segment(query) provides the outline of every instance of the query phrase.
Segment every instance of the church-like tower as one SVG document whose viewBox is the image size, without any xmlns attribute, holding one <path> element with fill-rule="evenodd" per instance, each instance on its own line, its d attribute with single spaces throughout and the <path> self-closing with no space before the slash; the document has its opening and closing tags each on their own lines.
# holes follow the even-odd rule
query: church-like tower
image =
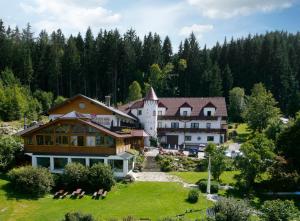
<svg viewBox="0 0 300 221">
<path fill-rule="evenodd" d="M 158 103 L 158 99 L 155 92 L 153 88 L 151 87 L 144 99 L 143 114 L 141 121 L 144 126 L 144 130 L 152 137 L 157 138 L 157 119 Z M 149 139 L 147 142 L 147 145 L 150 145 Z"/>
</svg>

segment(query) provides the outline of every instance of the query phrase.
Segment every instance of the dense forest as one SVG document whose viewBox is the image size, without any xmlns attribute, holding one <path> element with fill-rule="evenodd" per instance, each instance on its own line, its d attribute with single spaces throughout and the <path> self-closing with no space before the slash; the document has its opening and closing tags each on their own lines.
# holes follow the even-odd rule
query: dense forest
<svg viewBox="0 0 300 221">
<path fill-rule="evenodd" d="M 7 26 L 0 19 L 0 72 L 6 70 L 11 71 L 16 79 L 32 93 L 38 90 L 51 91 L 56 96 L 70 97 L 78 92 L 103 101 L 105 95 L 112 94 L 113 103 L 128 101 L 129 87 L 134 81 L 138 82 L 144 92 L 150 84 L 154 87 L 160 97 L 165 96 L 224 96 L 228 98 L 229 90 L 236 86 L 244 88 L 247 95 L 255 83 L 261 82 L 272 92 L 282 111 L 286 115 L 294 115 L 300 108 L 300 33 L 271 32 L 260 35 L 250 35 L 244 38 L 225 40 L 222 44 L 218 43 L 211 48 L 201 47 L 193 34 L 179 45 L 178 52 L 174 53 L 169 37 L 162 38 L 157 34 L 150 33 L 141 40 L 133 29 L 129 30 L 123 35 L 117 30 L 101 30 L 95 35 L 89 27 L 85 34 L 78 33 L 78 35 L 66 37 L 60 29 L 50 34 L 43 30 L 38 34 L 33 33 L 29 24 L 21 30 Z"/>
</svg>

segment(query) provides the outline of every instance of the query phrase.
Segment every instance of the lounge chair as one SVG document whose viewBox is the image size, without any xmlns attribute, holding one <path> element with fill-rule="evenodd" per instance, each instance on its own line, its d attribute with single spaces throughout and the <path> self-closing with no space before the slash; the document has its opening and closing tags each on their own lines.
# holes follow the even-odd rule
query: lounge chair
<svg viewBox="0 0 300 221">
<path fill-rule="evenodd" d="M 79 194 L 79 198 L 82 198 L 84 196 L 85 192 L 86 191 L 82 191 L 80 195 Z"/>
<path fill-rule="evenodd" d="M 95 193 L 94 191 L 94 195 L 93 193 L 92 199 L 96 198 L 98 193 L 97 191 Z"/>
<path fill-rule="evenodd" d="M 64 193 L 64 190 L 60 190 L 58 191 L 54 194 L 53 198 L 57 198 Z"/>
<path fill-rule="evenodd" d="M 65 198 L 68 194 L 68 192 L 65 192 L 64 194 L 60 196 L 61 199 Z"/>
<path fill-rule="evenodd" d="M 102 193 L 102 198 L 105 198 L 107 194 L 107 191 L 104 191 L 103 195 Z"/>
</svg>

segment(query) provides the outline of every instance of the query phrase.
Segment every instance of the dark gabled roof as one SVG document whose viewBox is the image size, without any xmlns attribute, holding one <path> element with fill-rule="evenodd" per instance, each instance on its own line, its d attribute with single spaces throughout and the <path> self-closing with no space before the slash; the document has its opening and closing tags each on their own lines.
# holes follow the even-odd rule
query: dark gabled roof
<svg viewBox="0 0 300 221">
<path fill-rule="evenodd" d="M 57 118 L 56 120 L 50 121 L 48 123 L 41 125 L 38 126 L 29 130 L 26 130 L 25 128 L 25 132 L 21 131 L 19 135 L 24 136 L 25 136 L 32 133 L 47 127 L 63 120 L 75 120 L 82 123 L 93 127 L 104 133 L 116 138 L 125 138 L 132 137 L 132 135 L 130 134 L 119 134 L 115 132 L 111 131 L 103 126 L 89 120 L 90 119 L 76 118 Z"/>
<path fill-rule="evenodd" d="M 192 107 L 189 103 L 185 102 L 180 106 L 180 108 L 183 107 L 187 107 L 192 108 Z"/>
<path fill-rule="evenodd" d="M 159 107 L 167 108 L 163 103 L 159 102 L 158 104 L 158 108 Z"/>
<path fill-rule="evenodd" d="M 189 97 L 180 97 L 176 98 L 159 98 L 158 105 L 159 103 L 159 107 L 165 107 L 166 109 L 166 116 L 174 116 L 178 115 L 178 111 L 183 104 L 184 107 L 186 102 L 192 109 L 191 116 L 199 116 L 203 114 L 203 108 L 206 107 L 215 107 L 216 111 L 215 116 L 227 117 L 227 113 L 226 102 L 224 97 L 197 97 L 193 98 Z M 129 113 L 131 109 L 135 109 L 143 107 L 143 104 L 141 100 L 136 101 L 126 104 L 119 107 L 119 110 L 126 112 L 124 113 Z"/>
<path fill-rule="evenodd" d="M 105 108 L 109 110 L 118 115 L 129 118 L 129 119 L 136 120 L 136 119 L 121 111 L 113 107 L 108 106 L 101 102 L 95 99 L 93 99 L 81 94 L 78 94 L 74 96 L 57 105 L 53 107 L 48 110 L 48 113 L 58 108 L 75 99 L 79 97 L 85 98 L 86 99 L 97 105 Z"/>
<path fill-rule="evenodd" d="M 227 115 L 227 111 L 225 99 L 224 97 L 197 97 L 193 98 L 182 97 L 178 98 L 160 98 L 158 101 L 162 103 L 167 107 L 166 116 L 176 116 L 180 107 L 185 103 L 188 103 L 189 105 L 192 109 L 191 116 L 199 116 L 203 110 L 204 107 L 209 103 L 213 104 L 216 109 L 215 117 L 216 116 L 226 117 Z"/>
<path fill-rule="evenodd" d="M 153 88 L 151 87 L 145 97 L 144 100 L 153 100 L 157 101 L 158 99 L 156 94 Z"/>
</svg>

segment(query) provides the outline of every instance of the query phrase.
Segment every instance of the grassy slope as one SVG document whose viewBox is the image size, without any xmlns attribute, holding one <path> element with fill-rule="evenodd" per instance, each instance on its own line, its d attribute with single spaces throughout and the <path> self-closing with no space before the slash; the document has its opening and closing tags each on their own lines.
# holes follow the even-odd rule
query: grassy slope
<svg viewBox="0 0 300 221">
<path fill-rule="evenodd" d="M 56 200 L 50 195 L 37 200 L 30 200 L 15 194 L 7 195 L 9 191 L 6 180 L 0 179 L 0 220 L 28 220 L 32 221 L 37 220 L 49 221 L 62 219 L 65 213 L 72 211 L 81 211 L 85 213 L 90 213 L 99 219 L 120 218 L 131 215 L 137 218 L 150 218 L 156 220 L 161 217 L 172 216 L 182 213 L 187 209 L 205 209 L 213 204 L 201 196 L 197 204 L 189 204 L 186 200 L 188 189 L 183 188 L 181 184 L 173 183 L 139 182 L 128 185 L 117 185 L 108 195 L 106 199 L 102 200 L 92 200 L 90 196 L 86 196 L 82 199 L 68 199 L 70 198 Z M 200 215 L 194 212 L 193 218 Z"/>
<path fill-rule="evenodd" d="M 208 173 L 206 172 L 172 172 L 170 173 L 179 177 L 184 181 L 188 183 L 196 183 L 198 180 L 203 179 L 207 179 L 208 177 Z M 237 171 L 225 171 L 221 176 L 220 178 L 222 183 L 227 184 L 235 184 L 236 182 L 236 181 L 233 176 L 240 173 Z"/>
</svg>

